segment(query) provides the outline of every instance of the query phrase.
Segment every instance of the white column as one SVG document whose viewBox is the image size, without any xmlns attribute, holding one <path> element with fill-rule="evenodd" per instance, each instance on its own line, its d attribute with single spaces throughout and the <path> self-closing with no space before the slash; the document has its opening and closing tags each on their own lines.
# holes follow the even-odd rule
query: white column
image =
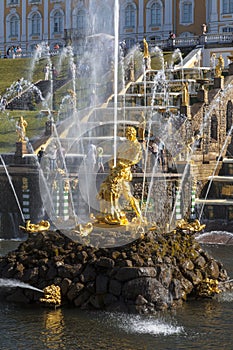
<svg viewBox="0 0 233 350">
<path fill-rule="evenodd" d="M 65 5 L 66 3 L 65 7 L 66 5 L 65 14 L 65 20 L 64 29 L 71 29 L 72 25 L 71 16 L 71 9 L 72 11 L 71 4 L 71 0 L 66 0 Z"/>
<path fill-rule="evenodd" d="M 27 15 L 26 0 L 23 0 L 22 3 L 22 8 L 21 25 L 22 30 L 21 34 L 22 50 L 24 51 L 27 49 L 27 45 L 26 40 L 27 42 L 26 29 L 28 23 L 27 20 Z"/>
<path fill-rule="evenodd" d="M 5 19 L 4 21 L 5 13 L 5 6 L 2 6 L 0 13 L 0 49 L 2 57 L 5 53 L 4 50 L 5 52 L 4 42 L 5 44 L 5 36 L 6 26 L 4 29 Z"/>
<path fill-rule="evenodd" d="M 138 40 L 141 41 L 139 40 L 143 39 L 144 35 L 144 0 L 139 0 L 138 15 L 138 32 L 139 36 Z"/>
<path fill-rule="evenodd" d="M 217 11 L 218 0 L 212 0 L 210 6 L 210 24 L 208 30 L 212 32 L 217 32 L 218 28 L 218 9 Z M 214 22 L 213 24 L 211 23 Z"/>
<path fill-rule="evenodd" d="M 176 196 L 175 211 L 176 219 L 178 220 L 182 219 L 182 213 L 181 200 L 182 202 L 181 197 L 181 192 L 179 188 L 177 188 L 176 192 Z"/>
<path fill-rule="evenodd" d="M 43 20 L 44 18 L 43 26 L 44 30 L 43 28 L 43 40 L 48 40 L 49 36 L 49 19 L 50 21 L 48 10 L 48 0 L 44 0 L 44 13 Z"/>
<path fill-rule="evenodd" d="M 173 11 L 173 1 L 171 0 L 167 0 L 163 3 L 165 4 L 164 11 L 164 27 L 163 31 L 166 39 L 168 37 L 168 33 L 173 30 L 172 20 L 173 16 L 172 17 Z"/>
</svg>

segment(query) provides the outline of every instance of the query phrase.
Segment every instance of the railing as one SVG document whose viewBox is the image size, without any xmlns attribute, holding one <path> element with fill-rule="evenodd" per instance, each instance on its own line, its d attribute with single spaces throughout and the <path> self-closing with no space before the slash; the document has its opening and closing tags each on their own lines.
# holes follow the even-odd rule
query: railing
<svg viewBox="0 0 233 350">
<path fill-rule="evenodd" d="M 14 59 L 23 58 L 32 58 L 34 55 L 34 51 L 24 51 L 19 54 L 15 54 L 13 58 L 13 55 L 6 56 L 0 55 L 0 58 Z M 48 55 L 42 51 L 41 58 L 47 57 L 49 55 L 50 57 L 53 56 L 59 55 L 61 50 L 60 49 L 58 50 L 50 50 Z"/>
<path fill-rule="evenodd" d="M 182 37 L 178 37 L 174 39 L 170 39 L 154 41 L 155 40 L 148 41 L 150 48 L 157 46 L 162 49 L 169 48 L 189 48 L 187 47 L 193 48 L 199 45 L 217 44 L 228 45 L 232 43 L 233 47 L 233 33 L 221 33 L 219 34 L 209 33 L 198 36 Z M 69 39 L 73 41 L 73 42 L 81 40 L 86 36 L 83 30 L 75 29 L 70 29 L 65 31 L 64 36 L 64 44 L 65 46 L 65 41 Z M 19 55 L 16 54 L 16 58 L 25 57 L 32 57 L 35 51 L 24 51 Z M 60 50 L 51 49 L 49 53 L 50 56 L 59 55 Z M 76 48 L 78 53 L 82 53 L 84 49 L 82 41 Z M 22 46 L 23 43 L 19 42 L 18 44 Z M 8 42 L 9 47 L 12 43 Z M 12 58 L 11 56 L 6 58 Z"/>
<path fill-rule="evenodd" d="M 233 43 L 233 33 L 227 33 L 215 34 L 209 33 L 211 34 L 207 34 L 199 36 L 193 36 L 182 38 L 183 37 L 178 37 L 174 39 L 161 40 L 156 42 L 154 41 L 148 42 L 151 47 L 157 46 L 161 48 L 166 48 L 170 47 L 177 48 L 194 47 L 198 45 L 219 44 L 219 43 L 224 44 L 226 44 Z"/>
<path fill-rule="evenodd" d="M 206 43 L 232 43 L 233 39 L 233 34 L 231 33 L 222 33 L 220 34 L 208 34 L 206 35 L 207 39 Z"/>
</svg>

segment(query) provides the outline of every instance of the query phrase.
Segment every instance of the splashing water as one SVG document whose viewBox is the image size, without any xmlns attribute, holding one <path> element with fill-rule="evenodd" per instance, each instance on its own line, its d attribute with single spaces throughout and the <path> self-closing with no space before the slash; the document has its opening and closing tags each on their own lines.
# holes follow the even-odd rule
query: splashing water
<svg viewBox="0 0 233 350">
<path fill-rule="evenodd" d="M 168 323 L 162 319 L 158 319 L 154 317 L 143 317 L 138 315 L 134 316 L 130 315 L 131 316 L 119 314 L 117 316 L 117 321 L 113 315 L 109 315 L 110 321 L 117 322 L 117 325 L 116 326 L 122 329 L 128 333 L 148 334 L 155 335 L 166 335 L 179 334 L 184 332 L 184 327 L 180 326 L 173 325 L 170 321 Z"/>
<path fill-rule="evenodd" d="M 159 334 L 165 335 L 178 334 L 182 332 L 183 331 L 183 327 L 177 327 L 167 323 L 157 320 L 141 320 L 135 319 L 130 324 L 129 323 L 127 328 L 129 332 L 133 333 L 148 334 L 158 335 Z"/>
<path fill-rule="evenodd" d="M 233 243 L 233 233 L 226 231 L 209 231 L 211 232 L 206 232 L 199 234 L 196 235 L 196 240 L 201 243 L 211 244 L 226 245 L 232 245 Z"/>
</svg>

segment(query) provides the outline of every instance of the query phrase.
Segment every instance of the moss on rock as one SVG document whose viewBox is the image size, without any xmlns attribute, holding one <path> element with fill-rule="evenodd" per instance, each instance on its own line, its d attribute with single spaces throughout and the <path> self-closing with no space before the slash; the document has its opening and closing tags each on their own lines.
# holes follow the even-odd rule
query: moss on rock
<svg viewBox="0 0 233 350">
<path fill-rule="evenodd" d="M 177 230 L 166 234 L 159 234 L 155 232 L 148 232 L 144 237 L 124 246 L 111 248 L 99 248 L 83 245 L 72 240 L 60 232 L 47 231 L 31 236 L 14 251 L 9 253 L 4 257 L 0 258 L 0 277 L 17 279 L 41 289 L 53 284 L 57 285 L 61 288 L 62 302 L 86 309 L 96 309 L 146 313 L 150 313 L 179 306 L 191 296 L 200 296 L 200 286 L 209 279 L 221 282 L 227 281 L 228 277 L 221 263 L 216 261 L 205 252 L 192 234 Z M 8 299 L 13 300 L 20 300 L 30 302 L 39 302 L 40 294 L 36 292 L 29 293 L 23 289 L 9 291 Z M 21 292 L 22 298 L 18 297 Z"/>
</svg>

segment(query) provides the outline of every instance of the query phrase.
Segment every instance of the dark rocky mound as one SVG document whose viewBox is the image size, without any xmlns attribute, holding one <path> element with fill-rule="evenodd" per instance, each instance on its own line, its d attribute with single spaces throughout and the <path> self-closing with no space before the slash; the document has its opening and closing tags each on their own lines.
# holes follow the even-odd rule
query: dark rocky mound
<svg viewBox="0 0 233 350">
<path fill-rule="evenodd" d="M 49 231 L 30 236 L 25 242 L 21 243 L 17 250 L 0 259 L 0 278 L 16 279 L 29 284 L 40 289 L 52 284 L 61 286 L 62 303 L 86 309 L 97 309 L 114 311 L 150 313 L 175 307 L 182 304 L 187 298 L 198 296 L 198 288 L 207 278 L 216 280 L 221 283 L 228 280 L 228 276 L 221 263 L 217 262 L 203 250 L 192 234 L 177 231 L 162 235 L 155 232 L 149 232 L 145 236 L 125 246 L 114 248 L 96 248 L 82 245 L 71 240 L 60 232 Z M 7 300 L 31 303 L 39 302 L 40 293 L 27 289 L 18 288 L 8 290 Z M 222 283 L 225 287 L 230 283 Z"/>
</svg>

